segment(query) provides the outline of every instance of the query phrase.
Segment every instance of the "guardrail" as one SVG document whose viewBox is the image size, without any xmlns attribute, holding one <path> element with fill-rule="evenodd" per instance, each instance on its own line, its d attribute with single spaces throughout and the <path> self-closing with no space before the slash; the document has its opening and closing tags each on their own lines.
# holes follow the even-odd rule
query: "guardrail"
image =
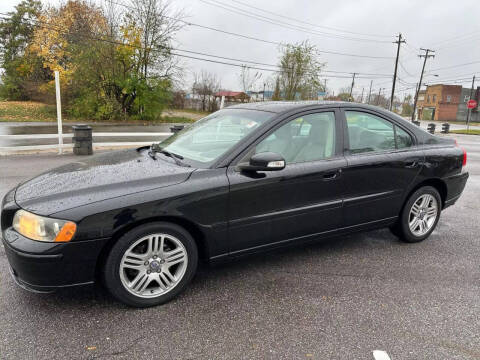
<svg viewBox="0 0 480 360">
<path fill-rule="evenodd" d="M 40 145 L 0 146 L 0 155 L 3 154 L 19 151 L 29 151 L 55 149 L 66 149 L 73 148 L 73 144 L 49 144 L 47 145 Z M 136 132 L 132 133 L 118 132 L 111 133 L 99 132 L 93 132 L 93 138 L 104 137 L 168 137 L 174 133 L 169 132 Z M 4 139 L 7 140 L 33 140 L 54 139 L 58 139 L 59 135 L 57 134 L 21 134 L 15 135 L 7 134 L 9 135 L 0 134 L 0 140 Z M 147 142 L 94 142 L 93 145 L 96 148 L 107 147 L 130 146 L 142 146 L 151 144 L 152 140 Z M 73 133 L 67 133 L 61 135 L 63 139 L 73 137 Z"/>
</svg>

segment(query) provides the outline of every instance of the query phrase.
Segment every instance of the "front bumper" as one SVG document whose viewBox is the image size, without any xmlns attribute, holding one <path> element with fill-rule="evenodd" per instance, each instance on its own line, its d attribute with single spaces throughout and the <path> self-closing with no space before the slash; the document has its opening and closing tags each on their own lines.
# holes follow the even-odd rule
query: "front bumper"
<svg viewBox="0 0 480 360">
<path fill-rule="evenodd" d="M 36 292 L 51 292 L 58 288 L 94 283 L 95 278 L 95 272 L 98 256 L 107 239 L 94 240 L 65 243 L 50 243 L 31 240 L 22 236 L 9 227 L 3 233 L 3 243 L 10 267 L 10 271 L 16 283 L 24 289 Z"/>
</svg>

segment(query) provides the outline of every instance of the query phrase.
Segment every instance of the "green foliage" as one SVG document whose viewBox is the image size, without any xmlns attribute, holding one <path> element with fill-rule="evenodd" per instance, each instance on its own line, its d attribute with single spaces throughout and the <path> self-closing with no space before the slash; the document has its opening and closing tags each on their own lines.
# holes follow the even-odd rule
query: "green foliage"
<svg viewBox="0 0 480 360">
<path fill-rule="evenodd" d="M 279 66 L 281 70 L 278 78 L 281 96 L 286 100 L 296 100 L 299 96 L 302 100 L 313 99 L 317 98 L 317 91 L 323 89 L 323 85 L 320 78 L 321 71 L 325 64 L 319 61 L 319 54 L 316 47 L 306 41 L 294 45 L 288 44 L 281 48 L 282 54 Z"/>
<path fill-rule="evenodd" d="M 172 99 L 172 90 L 170 81 L 166 80 L 151 79 L 150 81 L 142 80 L 137 84 L 137 88 L 135 90 L 137 95 L 135 99 L 133 109 L 139 119 L 146 120 L 156 120 L 160 118 L 162 112 Z"/>
<path fill-rule="evenodd" d="M 169 45 L 173 33 L 180 28 L 179 23 L 168 24 L 168 6 L 159 0 L 135 0 L 138 6 L 148 4 L 147 14 L 133 12 L 121 17 L 107 16 L 102 8 L 83 0 L 70 0 L 43 10 L 37 0 L 23 0 L 8 19 L 0 21 L 1 64 L 3 71 L 0 97 L 10 100 L 27 100 L 32 98 L 32 93 L 55 99 L 54 71 L 60 72 L 63 109 L 68 115 L 93 120 L 135 119 L 142 120 L 160 120 L 162 112 L 172 98 L 172 75 L 169 69 L 173 69 Z M 34 25 L 40 23 L 48 26 Z"/>
<path fill-rule="evenodd" d="M 348 93 L 339 93 L 338 96 L 339 100 L 342 101 L 350 102 L 354 101 L 352 96 Z"/>
<path fill-rule="evenodd" d="M 0 97 L 12 100 L 26 100 L 29 98 L 27 81 L 43 76 L 42 69 L 37 60 L 27 52 L 27 48 L 32 39 L 34 32 L 34 27 L 29 20 L 35 20 L 40 12 L 41 6 L 40 2 L 35 0 L 24 0 L 15 7 L 15 11 L 8 13 L 8 16 L 0 20 L 0 63 L 4 71 L 1 76 L 0 93 Z"/>
</svg>

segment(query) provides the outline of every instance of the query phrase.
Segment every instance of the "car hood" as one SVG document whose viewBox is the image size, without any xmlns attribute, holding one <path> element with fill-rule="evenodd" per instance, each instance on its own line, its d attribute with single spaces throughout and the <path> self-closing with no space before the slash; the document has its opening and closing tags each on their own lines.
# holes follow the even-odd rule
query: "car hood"
<svg viewBox="0 0 480 360">
<path fill-rule="evenodd" d="M 177 165 L 164 155 L 158 154 L 158 160 L 149 157 L 147 148 L 139 148 L 105 153 L 71 163 L 48 171 L 18 186 L 15 193 L 15 201 L 20 207 L 40 215 L 48 215 L 87 204 L 138 192 L 145 191 L 177 184 L 186 181 L 194 169 Z"/>
</svg>

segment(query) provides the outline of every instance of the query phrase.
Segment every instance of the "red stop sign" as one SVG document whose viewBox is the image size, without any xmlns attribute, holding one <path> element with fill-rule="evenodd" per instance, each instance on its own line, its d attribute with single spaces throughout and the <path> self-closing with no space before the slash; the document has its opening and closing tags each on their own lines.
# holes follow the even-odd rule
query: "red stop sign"
<svg viewBox="0 0 480 360">
<path fill-rule="evenodd" d="M 469 109 L 473 109 L 477 107 L 477 101 L 476 101 L 472 99 L 473 100 L 469 100 L 467 103 L 467 108 Z"/>
</svg>

